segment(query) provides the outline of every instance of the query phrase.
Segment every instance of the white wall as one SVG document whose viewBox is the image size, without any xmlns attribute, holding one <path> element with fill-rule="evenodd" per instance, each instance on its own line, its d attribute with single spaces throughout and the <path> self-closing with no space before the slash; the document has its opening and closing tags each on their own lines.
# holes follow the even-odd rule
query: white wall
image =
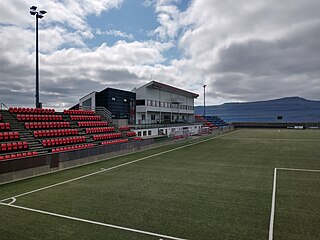
<svg viewBox="0 0 320 240">
<path fill-rule="evenodd" d="M 96 103 L 96 92 L 93 92 L 79 99 L 79 106 L 82 107 L 83 102 L 91 98 L 91 108 L 94 109 L 95 109 Z"/>
<path fill-rule="evenodd" d="M 139 129 L 135 129 L 132 131 L 136 132 L 137 136 L 142 136 L 140 137 L 149 136 L 166 135 L 168 136 L 173 134 L 174 135 L 181 135 L 185 133 L 186 131 L 191 135 L 195 135 L 199 133 L 201 133 L 200 132 L 202 125 L 186 125 L 184 126 L 177 126 L 171 127 L 157 128 Z M 140 135 L 139 133 L 140 131 Z"/>
</svg>

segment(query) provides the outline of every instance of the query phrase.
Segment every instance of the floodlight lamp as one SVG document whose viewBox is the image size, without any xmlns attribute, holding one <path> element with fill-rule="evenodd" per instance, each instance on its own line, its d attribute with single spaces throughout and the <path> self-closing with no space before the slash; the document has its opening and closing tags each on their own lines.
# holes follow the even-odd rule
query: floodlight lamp
<svg viewBox="0 0 320 240">
<path fill-rule="evenodd" d="M 31 16 L 32 15 L 36 15 L 37 12 L 35 11 L 30 11 Z"/>
<path fill-rule="evenodd" d="M 48 12 L 44 10 L 40 10 L 39 13 L 43 15 L 47 13 Z"/>
<path fill-rule="evenodd" d="M 37 18 L 41 19 L 41 18 L 45 17 L 43 15 L 39 14 L 37 14 Z"/>
<path fill-rule="evenodd" d="M 36 6 L 32 6 L 31 5 L 30 10 L 35 11 L 36 11 L 37 7 Z"/>
</svg>

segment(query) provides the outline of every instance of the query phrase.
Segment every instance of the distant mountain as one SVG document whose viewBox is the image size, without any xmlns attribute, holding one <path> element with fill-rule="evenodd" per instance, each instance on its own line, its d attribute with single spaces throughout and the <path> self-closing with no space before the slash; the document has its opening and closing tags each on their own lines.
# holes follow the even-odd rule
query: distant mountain
<svg viewBox="0 0 320 240">
<path fill-rule="evenodd" d="M 287 122 L 320 122 L 320 101 L 315 101 L 309 100 L 299 97 L 287 97 L 285 98 L 263 101 L 240 103 L 237 102 L 233 103 L 225 103 L 221 105 L 206 106 L 206 115 L 218 116 L 228 122 L 280 122 L 278 121 Z M 195 106 L 195 113 L 198 114 L 203 115 L 203 106 Z"/>
</svg>

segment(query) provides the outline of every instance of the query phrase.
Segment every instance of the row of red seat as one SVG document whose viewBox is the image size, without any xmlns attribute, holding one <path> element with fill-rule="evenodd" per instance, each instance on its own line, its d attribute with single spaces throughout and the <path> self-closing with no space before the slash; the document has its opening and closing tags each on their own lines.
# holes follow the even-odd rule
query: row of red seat
<svg viewBox="0 0 320 240">
<path fill-rule="evenodd" d="M 62 136 L 71 135 L 78 135 L 78 130 L 76 129 L 53 129 L 51 130 L 38 130 L 33 132 L 35 137 L 39 138 L 46 137 Z"/>
<path fill-rule="evenodd" d="M 66 115 L 94 115 L 95 113 L 94 111 L 90 110 L 64 110 L 63 114 L 64 113 Z"/>
<path fill-rule="evenodd" d="M 120 129 L 118 130 L 123 131 L 130 131 L 130 127 L 128 126 L 122 126 L 118 128 Z"/>
<path fill-rule="evenodd" d="M 130 140 L 126 139 L 116 139 L 118 140 L 114 140 L 101 142 L 101 145 L 110 145 L 115 144 L 128 142 Z"/>
<path fill-rule="evenodd" d="M 28 143 L 26 142 L 9 142 L 7 143 L 2 143 L 1 145 L 0 152 L 3 152 L 17 150 L 28 149 Z"/>
<path fill-rule="evenodd" d="M 140 141 L 138 140 L 143 140 L 143 138 L 141 137 L 134 137 L 133 140 Z"/>
<path fill-rule="evenodd" d="M 100 128 L 86 128 L 86 134 L 95 133 L 111 132 L 114 132 L 115 130 L 115 128 L 113 127 L 102 127 Z"/>
<path fill-rule="evenodd" d="M 9 112 L 11 113 L 15 113 L 15 114 L 19 113 L 30 114 L 54 114 L 55 112 L 55 110 L 53 109 L 35 108 L 27 108 L 13 107 L 9 107 Z"/>
<path fill-rule="evenodd" d="M 94 135 L 93 138 L 95 141 L 98 140 L 110 139 L 117 138 L 121 138 L 122 136 L 122 134 L 120 133 L 110 133 L 108 134 Z"/>
<path fill-rule="evenodd" d="M 0 123 L 0 130 L 10 130 L 10 123 Z"/>
<path fill-rule="evenodd" d="M 17 114 L 17 119 L 20 121 L 62 121 L 63 119 L 62 115 L 31 115 L 21 114 Z"/>
<path fill-rule="evenodd" d="M 178 135 L 173 137 L 175 139 L 183 139 L 185 137 L 182 135 Z"/>
<path fill-rule="evenodd" d="M 70 127 L 70 122 L 29 122 L 31 123 L 27 122 L 29 123 L 25 123 L 25 127 L 28 129 L 39 129 L 56 128 L 66 128 Z"/>
<path fill-rule="evenodd" d="M 19 139 L 19 133 L 17 132 L 0 132 L 0 141 L 10 140 Z"/>
<path fill-rule="evenodd" d="M 80 149 L 89 148 L 94 147 L 94 144 L 93 143 L 89 143 L 87 144 L 77 145 L 73 146 L 63 147 L 52 149 L 52 153 L 62 152 L 66 151 L 70 151 Z"/>
<path fill-rule="evenodd" d="M 78 122 L 78 126 L 81 127 L 88 127 L 92 126 L 93 127 L 104 126 L 108 126 L 108 122 L 98 121 L 94 121 L 96 122 Z"/>
<path fill-rule="evenodd" d="M 77 137 L 62 138 L 48 139 L 42 140 L 42 143 L 44 147 L 48 147 L 58 145 L 63 145 L 75 143 L 79 143 L 87 141 L 85 136 L 75 136 Z"/>
<path fill-rule="evenodd" d="M 132 131 L 133 132 L 127 132 L 125 133 L 127 137 L 131 137 L 136 136 L 136 133 Z"/>
<path fill-rule="evenodd" d="M 0 161 L 13 159 L 22 158 L 34 156 L 38 155 L 38 153 L 36 152 L 24 152 L 22 153 L 11 154 L 5 155 L 0 156 Z"/>
<path fill-rule="evenodd" d="M 77 116 L 73 115 L 69 117 L 71 118 L 70 119 L 73 121 L 80 121 L 78 120 L 83 121 L 99 121 L 101 120 L 101 116 Z"/>
</svg>

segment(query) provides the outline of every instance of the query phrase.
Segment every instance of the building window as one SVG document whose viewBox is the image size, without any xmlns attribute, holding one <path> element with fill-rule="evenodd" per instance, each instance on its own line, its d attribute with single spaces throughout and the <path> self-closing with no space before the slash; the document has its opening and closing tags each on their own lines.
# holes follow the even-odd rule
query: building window
<svg viewBox="0 0 320 240">
<path fill-rule="evenodd" d="M 145 104 L 145 100 L 143 99 L 139 100 L 136 100 L 136 105 L 139 106 L 144 106 Z"/>
<path fill-rule="evenodd" d="M 147 135 L 147 131 L 143 131 L 143 136 L 146 136 Z"/>
<path fill-rule="evenodd" d="M 142 120 L 145 120 L 146 116 L 145 118 L 145 114 L 142 114 L 141 117 Z"/>
<path fill-rule="evenodd" d="M 142 137 L 141 136 L 141 131 L 138 131 L 138 136 Z"/>
<path fill-rule="evenodd" d="M 151 120 L 155 120 L 155 115 L 151 115 Z"/>
<path fill-rule="evenodd" d="M 116 98 L 114 97 L 111 98 L 112 101 L 116 101 Z"/>
<path fill-rule="evenodd" d="M 148 131 L 148 136 L 152 135 L 151 134 L 151 130 Z"/>
</svg>

